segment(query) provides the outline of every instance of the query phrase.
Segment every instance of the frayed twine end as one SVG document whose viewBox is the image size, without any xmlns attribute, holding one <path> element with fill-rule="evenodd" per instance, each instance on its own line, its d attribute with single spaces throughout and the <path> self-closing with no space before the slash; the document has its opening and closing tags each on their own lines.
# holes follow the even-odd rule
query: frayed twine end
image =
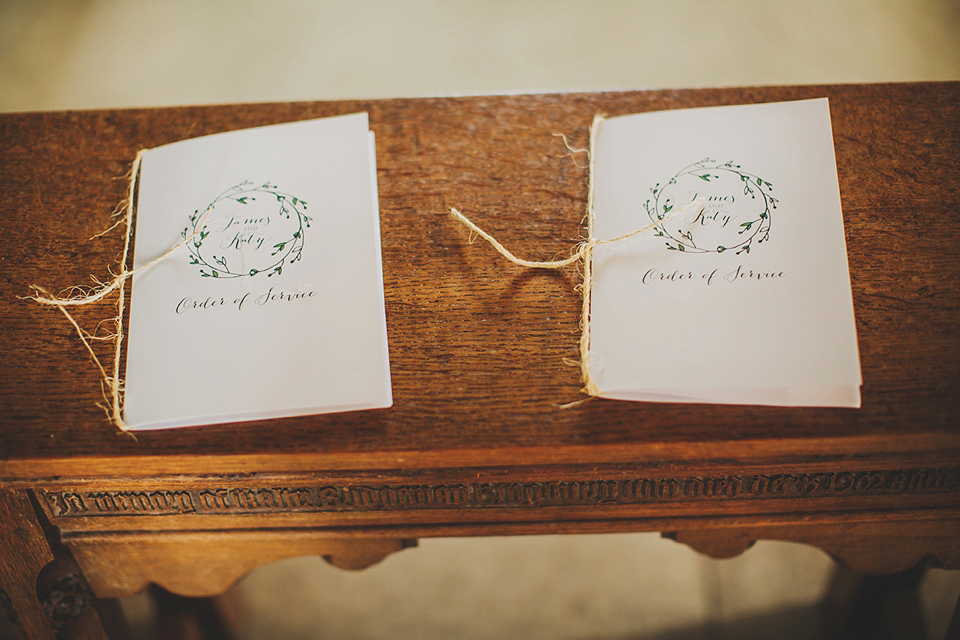
<svg viewBox="0 0 960 640">
<path fill-rule="evenodd" d="M 587 210 L 585 215 L 587 223 L 587 239 L 577 245 L 567 259 L 553 261 L 530 261 L 517 257 L 492 236 L 484 231 L 455 208 L 450 208 L 451 216 L 470 230 L 470 242 L 476 236 L 482 237 L 500 254 L 514 264 L 528 268 L 559 269 L 572 264 L 582 265 L 582 284 L 576 286 L 582 296 L 582 302 L 580 322 L 579 360 L 563 358 L 565 364 L 579 367 L 584 386 L 581 391 L 591 397 L 599 397 L 603 393 L 592 378 L 590 362 L 590 316 L 593 281 L 592 264 L 593 250 L 597 245 L 621 242 L 650 231 L 680 213 L 700 205 L 702 209 L 703 197 L 677 207 L 668 215 L 654 223 L 610 239 L 596 240 L 593 232 L 595 217 L 593 205 L 594 191 L 595 149 L 600 127 L 606 117 L 602 114 L 596 114 L 591 125 L 589 150 L 572 148 L 564 134 L 552 134 L 561 138 L 569 153 L 560 157 L 572 157 L 576 153 L 588 153 L 589 165 Z M 564 409 L 578 406 L 591 398 L 587 398 L 556 406 Z"/>
<path fill-rule="evenodd" d="M 122 217 L 90 240 L 104 236 L 125 223 L 124 244 L 119 266 L 119 272 L 106 284 L 94 278 L 96 286 L 91 289 L 76 286 L 67 288 L 59 294 L 53 294 L 39 285 L 30 286 L 36 294 L 25 298 L 40 304 L 54 307 L 60 310 L 74 328 L 78 336 L 91 357 L 101 376 L 103 394 L 106 404 L 98 404 L 105 412 L 110 422 L 122 432 L 136 440 L 123 419 L 122 400 L 123 382 L 120 375 L 120 366 L 123 336 L 123 321 L 125 302 L 125 283 L 136 272 L 127 268 L 133 228 L 134 204 L 142 160 L 145 150 L 139 150 L 129 172 L 129 185 L 126 199 L 116 207 L 111 217 Z M 96 336 L 81 328 L 67 308 L 91 305 L 102 301 L 115 292 L 118 294 L 116 315 L 113 319 L 114 329 L 106 336 Z M 91 341 L 112 341 L 114 345 L 114 355 L 111 370 L 104 366 L 92 347 Z M 104 322 L 98 323 L 98 331 Z"/>
</svg>

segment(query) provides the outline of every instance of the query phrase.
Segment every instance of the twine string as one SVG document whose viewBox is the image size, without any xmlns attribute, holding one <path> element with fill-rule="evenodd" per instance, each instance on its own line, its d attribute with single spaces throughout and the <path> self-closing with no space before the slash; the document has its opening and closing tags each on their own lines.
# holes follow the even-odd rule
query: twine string
<svg viewBox="0 0 960 640">
<path fill-rule="evenodd" d="M 140 150 L 133 161 L 125 203 L 120 203 L 112 216 L 124 215 L 105 230 L 95 235 L 91 240 L 102 237 L 120 226 L 125 226 L 124 242 L 118 272 L 107 282 L 102 282 L 94 278 L 95 285 L 92 289 L 74 286 L 55 294 L 38 285 L 30 285 L 36 294 L 25 298 L 40 304 L 55 307 L 61 311 L 73 327 L 101 375 L 105 405 L 101 405 L 112 424 L 135 439 L 123 417 L 123 400 L 124 384 L 120 371 L 124 335 L 123 324 L 126 300 L 125 289 L 127 281 L 135 275 L 145 271 L 165 260 L 194 238 L 198 231 L 185 236 L 160 256 L 134 269 L 127 268 L 133 233 L 134 207 L 143 156 L 146 150 Z M 104 322 L 112 322 L 113 326 L 106 335 L 95 335 L 83 329 L 70 312 L 69 308 L 86 306 L 102 302 L 116 292 L 116 315 L 110 320 L 101 321 L 97 326 L 97 333 Z M 91 341 L 111 341 L 113 345 L 113 360 L 108 371 L 92 347 Z M 202 228 L 202 219 L 196 228 Z M 211 211 L 209 206 L 204 217 Z"/>
<path fill-rule="evenodd" d="M 593 281 L 593 253 L 596 246 L 622 242 L 650 231 L 672 218 L 699 205 L 702 209 L 703 197 L 677 206 L 667 215 L 655 222 L 613 238 L 599 240 L 594 237 L 594 183 L 596 142 L 600 127 L 605 117 L 598 113 L 594 118 L 590 130 L 590 146 L 588 150 L 571 148 L 565 136 L 558 134 L 571 152 L 587 151 L 589 160 L 588 168 L 587 239 L 577 244 L 570 256 L 564 259 L 549 261 L 533 261 L 519 258 L 491 235 L 479 227 L 456 208 L 450 208 L 451 216 L 470 230 L 470 244 L 475 234 L 484 239 L 507 260 L 519 266 L 540 269 L 560 269 L 579 262 L 583 263 L 582 303 L 579 325 L 580 332 L 579 347 L 579 367 L 584 386 L 581 391 L 592 397 L 599 396 L 601 391 L 592 377 L 590 363 L 590 316 Z M 559 406 L 566 408 L 579 405 L 584 399 Z"/>
</svg>

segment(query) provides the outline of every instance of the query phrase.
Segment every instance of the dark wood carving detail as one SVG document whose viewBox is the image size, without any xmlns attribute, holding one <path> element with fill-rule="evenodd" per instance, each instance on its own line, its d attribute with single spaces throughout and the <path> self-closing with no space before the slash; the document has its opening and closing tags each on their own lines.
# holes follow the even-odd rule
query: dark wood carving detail
<svg viewBox="0 0 960 640">
<path fill-rule="evenodd" d="M 0 610 L 8 619 L 13 625 L 22 630 L 23 628 L 18 615 L 12 604 L 12 602 L 8 594 L 0 587 Z"/>
<path fill-rule="evenodd" d="M 573 506 L 665 503 L 689 501 L 810 497 L 832 497 L 948 493 L 960 487 L 960 468 L 847 472 L 766 474 L 606 480 L 438 484 L 315 486 L 255 488 L 215 487 L 174 491 L 42 491 L 54 517 L 68 517 L 292 512 L 382 511 L 391 510 Z"/>
<path fill-rule="evenodd" d="M 86 580 L 81 574 L 73 572 L 63 575 L 50 585 L 41 596 L 42 604 L 53 629 L 58 632 L 72 621 L 78 618 L 93 604 L 94 596 Z"/>
</svg>

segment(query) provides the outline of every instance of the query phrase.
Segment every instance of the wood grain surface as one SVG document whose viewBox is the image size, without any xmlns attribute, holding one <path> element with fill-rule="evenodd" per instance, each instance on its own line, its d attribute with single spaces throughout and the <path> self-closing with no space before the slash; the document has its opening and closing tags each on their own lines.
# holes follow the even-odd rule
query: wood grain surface
<svg viewBox="0 0 960 640">
<path fill-rule="evenodd" d="M 839 460 L 877 469 L 956 465 L 960 444 L 960 83 L 778 87 L 270 104 L 0 115 L 0 482 L 28 486 L 60 476 L 126 476 L 526 465 L 655 465 L 662 468 L 748 462 L 831 466 Z M 107 276 L 121 249 L 121 234 L 87 240 L 106 227 L 127 186 L 125 175 L 138 149 L 221 131 L 367 110 L 376 138 L 387 320 L 395 404 L 391 409 L 141 433 L 134 439 L 118 434 L 98 407 L 102 393 L 96 372 L 72 328 L 58 312 L 21 299 L 35 283 L 56 290 Z M 580 302 L 575 268 L 549 274 L 511 266 L 449 218 L 448 207 L 458 207 L 519 255 L 537 260 L 564 256 L 582 236 L 588 183 L 583 154 L 571 159 L 557 134 L 565 134 L 573 147 L 585 147 L 593 114 L 617 115 L 663 109 L 826 97 L 830 102 L 864 382 L 862 410 L 633 403 L 594 399 L 568 410 L 557 406 L 580 398 L 578 369 L 562 362 L 576 356 Z M 113 313 L 108 304 L 77 314 L 89 329 Z"/>
</svg>

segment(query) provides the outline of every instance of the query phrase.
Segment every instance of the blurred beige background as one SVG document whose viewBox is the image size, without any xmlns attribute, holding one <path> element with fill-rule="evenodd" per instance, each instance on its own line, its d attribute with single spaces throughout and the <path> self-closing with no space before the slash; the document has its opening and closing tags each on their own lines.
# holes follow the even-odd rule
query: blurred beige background
<svg viewBox="0 0 960 640">
<path fill-rule="evenodd" d="M 687 87 L 730 85 L 960 79 L 960 4 L 955 0 L 811 0 L 806 2 L 685 0 L 645 2 L 614 0 L 418 0 L 414 1 L 196 0 L 0 0 L 0 110 L 18 110 L 140 106 L 256 101 L 397 97 L 586 89 Z"/>
<path fill-rule="evenodd" d="M 688 0 L 646 2 L 552 0 L 395 1 L 215 0 L 0 0 L 0 111 L 585 90 L 812 83 L 960 80 L 960 0 L 814 0 L 809 2 Z M 365 572 L 349 573 L 327 566 L 318 558 L 294 559 L 259 569 L 240 583 L 235 593 L 246 638 L 307 639 L 475 638 L 480 639 L 675 640 L 819 637 L 819 606 L 834 576 L 833 561 L 815 548 L 763 541 L 736 559 L 715 562 L 654 534 L 631 535 L 510 538 L 478 540 L 426 540 Z M 960 589 L 960 572 L 930 571 L 920 588 L 930 638 L 941 638 Z M 124 603 L 141 636 L 148 638 L 153 604 L 143 596 Z"/>
</svg>

